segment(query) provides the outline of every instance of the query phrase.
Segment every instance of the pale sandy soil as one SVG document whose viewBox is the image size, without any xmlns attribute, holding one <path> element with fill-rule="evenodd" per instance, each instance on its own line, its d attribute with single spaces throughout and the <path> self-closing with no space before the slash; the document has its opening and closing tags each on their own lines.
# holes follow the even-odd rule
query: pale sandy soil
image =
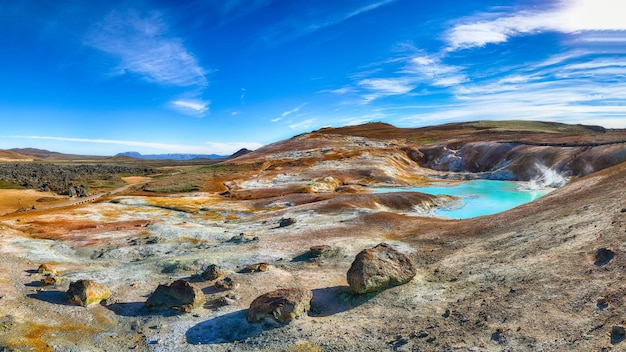
<svg viewBox="0 0 626 352">
<path fill-rule="evenodd" d="M 57 195 L 50 192 L 43 192 L 31 190 L 0 189 L 0 215 L 2 215 L 14 212 L 21 208 L 30 209 L 34 206 L 35 208 L 46 205 L 50 205 L 62 201 L 67 200 L 67 197 Z"/>
<path fill-rule="evenodd" d="M 138 176 L 130 176 L 128 177 L 124 177 L 121 179 L 125 182 L 129 184 L 133 184 L 144 183 L 150 181 L 151 179 L 150 177 Z"/>
</svg>

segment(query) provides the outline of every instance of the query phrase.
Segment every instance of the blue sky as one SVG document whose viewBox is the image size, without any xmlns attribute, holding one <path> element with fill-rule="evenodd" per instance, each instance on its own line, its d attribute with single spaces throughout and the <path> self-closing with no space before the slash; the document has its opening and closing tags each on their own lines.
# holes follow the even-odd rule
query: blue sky
<svg viewBox="0 0 626 352">
<path fill-rule="evenodd" d="M 623 0 L 518 1 L 398 0 L 287 0 L 91 1 L 15 0 L 0 2 L 0 118 L 0 148 L 33 147 L 68 153 L 110 155 L 130 150 L 144 153 L 206 153 L 229 154 L 243 147 L 252 149 L 322 127 L 382 121 L 401 127 L 417 127 L 459 121 L 517 119 L 557 121 L 626 128 L 626 23 L 623 19 Z"/>
</svg>

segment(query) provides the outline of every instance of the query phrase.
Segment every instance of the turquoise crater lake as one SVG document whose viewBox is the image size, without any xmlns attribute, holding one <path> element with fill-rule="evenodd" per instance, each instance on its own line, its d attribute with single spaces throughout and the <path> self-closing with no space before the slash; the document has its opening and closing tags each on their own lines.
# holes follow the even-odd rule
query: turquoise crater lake
<svg viewBox="0 0 626 352">
<path fill-rule="evenodd" d="M 373 191 L 377 193 L 394 192 L 418 192 L 436 195 L 449 195 L 459 197 L 461 201 L 460 204 L 449 209 L 440 208 L 435 211 L 434 215 L 441 216 L 453 219 L 465 219 L 494 214 L 508 210 L 532 201 L 548 193 L 550 189 L 533 189 L 524 187 L 525 183 L 506 181 L 480 180 L 471 180 L 473 181 L 451 182 L 439 182 L 435 185 L 423 187 L 403 188 L 377 188 Z"/>
</svg>

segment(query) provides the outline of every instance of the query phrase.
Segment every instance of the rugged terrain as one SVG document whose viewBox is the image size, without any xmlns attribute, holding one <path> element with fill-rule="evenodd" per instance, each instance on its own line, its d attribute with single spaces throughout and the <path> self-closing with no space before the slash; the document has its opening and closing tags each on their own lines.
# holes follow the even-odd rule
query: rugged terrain
<svg viewBox="0 0 626 352">
<path fill-rule="evenodd" d="M 539 122 L 481 122 L 402 130 L 382 123 L 316 131 L 276 143 L 220 164 L 159 169 L 147 184 L 142 180 L 121 193 L 99 198 L 93 203 L 9 213 L 0 218 L 0 345 L 8 350 L 99 351 L 137 350 L 365 351 L 488 351 L 623 350 L 626 309 L 623 276 L 626 266 L 626 144 L 626 131 Z M 369 194 L 370 187 L 422 185 L 440 179 L 486 178 L 553 183 L 546 179 L 546 170 L 568 177 L 571 181 L 536 201 L 496 215 L 465 220 L 447 220 L 430 216 L 431 210 L 454 201 L 451 197 L 406 192 Z M 345 276 L 356 254 L 383 241 L 411 257 L 418 271 L 412 282 L 373 294 L 351 294 Z M 245 318 L 250 303 L 258 296 L 276 288 L 304 287 L 314 291 L 311 312 L 287 325 L 249 324 Z M 143 303 L 159 284 L 167 284 L 184 277 L 203 290 L 207 303 L 187 313 L 168 311 L 148 312 Z M 71 281 L 88 278 L 108 286 L 113 296 L 108 302 L 87 307 L 69 305 L 64 295 Z M 221 291 L 198 275 L 211 264 L 218 264 L 225 274 L 240 283 L 233 291 Z M 53 286 L 42 286 L 37 268 L 41 263 L 52 263 L 62 281 Z M 331 254 L 314 260 L 306 256 L 310 246 L 331 245 Z M 256 263 L 270 263 L 267 271 L 243 273 L 245 266 Z M 12 195 L 30 190 L 0 190 Z"/>
</svg>

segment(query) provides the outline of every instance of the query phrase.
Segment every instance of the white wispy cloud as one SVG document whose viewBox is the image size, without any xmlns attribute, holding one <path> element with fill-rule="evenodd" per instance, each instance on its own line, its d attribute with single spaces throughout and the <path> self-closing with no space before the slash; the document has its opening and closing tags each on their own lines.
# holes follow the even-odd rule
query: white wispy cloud
<svg viewBox="0 0 626 352">
<path fill-rule="evenodd" d="M 287 126 L 289 127 L 289 128 L 293 130 L 301 130 L 310 128 L 314 123 L 316 120 L 315 118 L 311 118 L 311 119 L 304 120 L 299 122 L 293 123 Z"/>
<path fill-rule="evenodd" d="M 467 77 L 461 73 L 461 67 L 449 65 L 443 63 L 441 57 L 434 55 L 430 55 L 422 53 L 418 53 L 405 58 L 408 63 L 403 71 L 408 74 L 408 76 L 411 80 L 422 83 L 428 83 L 434 86 L 439 86 L 444 87 L 456 85 L 467 80 Z"/>
<path fill-rule="evenodd" d="M 174 100 L 169 103 L 170 108 L 186 114 L 197 116 L 202 116 L 208 112 L 210 102 L 208 101 L 178 99 L 180 100 Z"/>
<path fill-rule="evenodd" d="M 233 142 L 229 143 L 205 142 L 204 145 L 186 145 L 137 141 L 122 140 L 102 139 L 76 138 L 68 137 L 42 136 L 22 136 L 16 135 L 8 137 L 13 138 L 40 140 L 46 140 L 76 143 L 99 144 L 106 144 L 123 146 L 131 148 L 144 148 L 153 152 L 166 153 L 179 153 L 202 154 L 219 154 L 224 155 L 231 154 L 242 148 L 257 149 L 263 145 L 255 142 Z"/>
<path fill-rule="evenodd" d="M 409 81 L 408 79 L 402 77 L 400 78 L 376 78 L 364 79 L 358 82 L 358 85 L 367 89 L 378 93 L 382 95 L 395 95 L 404 94 L 410 92 L 414 87 Z"/>
<path fill-rule="evenodd" d="M 557 55 L 535 65 L 530 65 L 523 69 L 517 69 L 507 76 L 496 75 L 474 83 L 468 83 L 449 89 L 454 96 L 452 103 L 443 107 L 431 107 L 421 110 L 416 108 L 414 113 L 407 113 L 402 121 L 413 124 L 430 124 L 434 122 L 460 121 L 490 119 L 497 120 L 510 119 L 559 121 L 568 123 L 601 124 L 607 127 L 624 128 L 626 124 L 623 117 L 626 113 L 626 94 L 620 77 L 626 77 L 626 64 L 619 60 L 608 60 L 604 58 L 589 59 L 582 53 L 575 54 Z"/>
<path fill-rule="evenodd" d="M 282 120 L 286 118 L 290 115 L 294 114 L 300 111 L 303 107 L 307 105 L 307 103 L 302 103 L 304 104 L 301 104 L 292 109 L 285 111 L 278 117 L 274 118 L 269 121 L 273 122 L 277 122 Z"/>
<path fill-rule="evenodd" d="M 192 86 L 199 87 L 206 87 L 208 83 L 206 76 L 208 71 L 199 64 L 197 59 L 184 45 L 183 40 L 171 35 L 168 28 L 161 15 L 157 13 L 142 14 L 132 11 L 119 12 L 114 10 L 103 20 L 95 26 L 86 39 L 86 44 L 117 58 L 120 62 L 115 74 L 133 73 L 141 76 L 145 81 L 166 85 L 186 87 Z"/>
<path fill-rule="evenodd" d="M 626 23 L 623 19 L 620 2 L 612 0 L 575 0 L 561 2 L 558 7 L 539 11 L 519 11 L 515 13 L 500 13 L 482 14 L 464 19 L 445 33 L 444 38 L 448 44 L 448 50 L 455 50 L 483 46 L 490 44 L 507 42 L 511 37 L 550 31 L 572 34 L 583 31 L 609 31 L 604 33 L 594 33 L 594 41 L 598 42 L 605 38 L 607 42 L 626 42 L 625 36 L 617 36 L 610 31 L 626 31 Z"/>
<path fill-rule="evenodd" d="M 361 103 L 369 103 L 377 99 L 390 96 L 396 96 L 414 94 L 414 90 L 421 85 L 435 87 L 449 87 L 458 85 L 469 80 L 463 72 L 463 67 L 444 64 L 442 55 L 429 54 L 411 47 L 409 51 L 401 55 L 377 64 L 380 67 L 353 75 L 358 79 L 352 87 L 340 88 L 339 93 L 353 93 L 360 94 L 362 98 Z M 396 68 L 391 72 L 382 77 L 383 68 Z M 331 90 L 325 92 L 335 92 Z"/>
<path fill-rule="evenodd" d="M 293 7 L 294 11 L 281 21 L 277 21 L 262 37 L 262 41 L 269 45 L 273 46 L 294 40 L 311 34 L 326 28 L 337 25 L 356 16 L 375 10 L 385 5 L 395 2 L 396 0 L 382 0 L 356 7 L 354 6 L 348 6 L 349 8 L 340 9 L 340 2 L 324 8 L 326 3 L 317 1 L 305 2 L 297 2 L 298 6 Z"/>
</svg>

